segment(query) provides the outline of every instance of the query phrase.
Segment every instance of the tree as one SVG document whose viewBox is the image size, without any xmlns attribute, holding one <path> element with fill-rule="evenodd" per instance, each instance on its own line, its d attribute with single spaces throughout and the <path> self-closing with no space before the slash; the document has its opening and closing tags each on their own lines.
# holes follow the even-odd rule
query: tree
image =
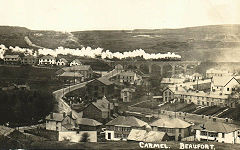
<svg viewBox="0 0 240 150">
<path fill-rule="evenodd" d="M 48 114 L 53 110 L 55 102 L 55 100 L 51 93 L 39 91 L 33 91 L 16 89 L 14 90 L 0 91 L 0 123 L 5 123 L 10 122 L 10 125 L 29 124 L 30 124 L 44 118 Z"/>
<path fill-rule="evenodd" d="M 90 141 L 89 137 L 90 135 L 86 132 L 82 134 L 82 138 L 81 138 L 80 142 L 89 142 Z"/>
</svg>

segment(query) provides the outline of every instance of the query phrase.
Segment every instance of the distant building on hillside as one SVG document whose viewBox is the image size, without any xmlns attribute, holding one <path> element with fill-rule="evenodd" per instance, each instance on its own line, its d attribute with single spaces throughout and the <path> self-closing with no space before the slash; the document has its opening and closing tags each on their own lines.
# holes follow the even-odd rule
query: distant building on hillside
<svg viewBox="0 0 240 150">
<path fill-rule="evenodd" d="M 74 59 L 70 64 L 70 66 L 76 66 L 83 65 L 81 61 L 78 59 Z"/>
<path fill-rule="evenodd" d="M 151 128 L 152 126 L 153 131 L 157 131 L 166 132 L 170 139 L 177 141 L 181 141 L 181 139 L 185 137 L 190 136 L 191 128 L 191 124 L 178 118 L 170 117 L 165 117 L 157 120 L 150 124 Z"/>
<path fill-rule="evenodd" d="M 45 55 L 47 56 L 44 56 L 40 58 L 39 59 L 39 65 L 52 65 L 56 64 L 56 60 L 53 56 L 49 55 Z"/>
<path fill-rule="evenodd" d="M 7 64 L 20 64 L 21 63 L 21 59 L 19 55 L 8 55 L 4 56 L 4 63 Z"/>
<path fill-rule="evenodd" d="M 118 64 L 114 67 L 114 68 L 119 71 L 122 71 L 124 69 L 122 65 Z"/>
<path fill-rule="evenodd" d="M 125 71 L 127 72 L 122 72 L 117 75 L 117 80 L 121 83 L 127 83 L 132 84 L 141 85 L 142 79 L 142 77 L 134 72 L 130 71 Z"/>
<path fill-rule="evenodd" d="M 56 72 L 57 75 L 61 74 L 65 72 L 77 72 L 83 75 L 84 79 L 85 80 L 91 78 L 92 78 L 93 74 L 93 71 L 90 65 L 80 65 L 82 66 L 78 66 L 64 67 L 62 68 Z"/>
<path fill-rule="evenodd" d="M 37 62 L 37 58 L 34 56 L 29 55 L 22 58 L 22 64 L 27 65 L 35 65 Z"/>
<path fill-rule="evenodd" d="M 81 74 L 77 72 L 64 72 L 64 73 L 57 75 L 60 80 L 64 81 L 64 83 L 79 83 L 84 81 L 84 76 Z"/>
<path fill-rule="evenodd" d="M 194 73 L 194 74 L 190 76 L 190 81 L 194 82 L 195 81 L 204 79 L 203 78 L 203 76 L 202 75 L 198 73 Z"/>
<path fill-rule="evenodd" d="M 196 131 L 196 139 L 199 141 L 211 141 L 223 143 L 229 143 L 233 144 L 240 143 L 240 130 L 239 126 L 238 126 L 231 124 L 222 123 L 222 122 L 209 121 L 202 124 L 201 124 L 194 128 Z"/>
<path fill-rule="evenodd" d="M 206 76 L 207 78 L 211 78 L 215 76 L 216 77 L 231 76 L 234 74 L 232 73 L 230 73 L 230 72 L 226 70 L 221 70 L 212 68 L 206 71 Z"/>
<path fill-rule="evenodd" d="M 60 58 L 56 63 L 57 66 L 67 66 L 68 65 L 68 61 L 64 58 Z"/>
</svg>

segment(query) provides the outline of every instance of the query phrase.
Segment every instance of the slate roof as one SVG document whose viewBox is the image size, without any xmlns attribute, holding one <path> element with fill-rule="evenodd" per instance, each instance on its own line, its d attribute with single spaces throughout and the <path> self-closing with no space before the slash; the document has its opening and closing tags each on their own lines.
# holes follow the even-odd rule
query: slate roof
<svg viewBox="0 0 240 150">
<path fill-rule="evenodd" d="M 149 124 L 147 124 L 147 123 L 141 120 L 136 118 L 137 117 L 131 116 L 118 116 L 118 117 L 112 120 L 105 125 L 109 125 L 120 126 L 125 126 L 138 127 L 142 127 Z"/>
<path fill-rule="evenodd" d="M 216 86 L 226 86 L 226 84 L 227 84 L 232 80 L 237 80 L 235 81 L 239 82 L 238 79 L 238 77 L 229 76 L 217 77 L 219 76 L 215 77 L 215 75 L 212 80 L 215 87 Z"/>
<path fill-rule="evenodd" d="M 202 124 L 200 124 L 193 129 L 202 130 L 211 131 L 216 132 L 227 133 L 235 131 L 240 129 L 239 126 L 231 124 L 221 123 L 223 122 L 217 122 L 210 121 L 206 122 Z M 203 127 L 206 129 L 201 128 Z"/>
<path fill-rule="evenodd" d="M 163 83 L 168 84 L 166 83 L 171 84 L 182 83 L 186 80 L 185 79 L 179 78 L 162 78 L 161 83 Z"/>
<path fill-rule="evenodd" d="M 15 130 L 15 129 L 4 126 L 0 126 L 0 135 L 5 136 L 7 136 Z"/>
<path fill-rule="evenodd" d="M 83 75 L 77 72 L 65 72 L 59 75 L 57 76 L 64 77 L 83 77 Z"/>
<path fill-rule="evenodd" d="M 19 55 L 5 55 L 4 58 L 19 58 Z"/>
<path fill-rule="evenodd" d="M 151 142 L 161 142 L 166 134 L 165 132 L 155 131 L 149 131 L 136 129 L 132 129 L 129 135 L 128 136 L 127 140 L 136 141 Z"/>
<path fill-rule="evenodd" d="M 157 120 L 150 124 L 150 126 L 155 127 L 170 128 L 187 128 L 191 126 L 191 124 L 178 118 L 170 117 L 165 117 L 161 118 Z"/>
<path fill-rule="evenodd" d="M 120 91 L 122 92 L 127 91 L 131 92 L 135 92 L 135 89 L 131 88 L 125 88 Z"/>
<path fill-rule="evenodd" d="M 46 55 L 44 56 L 43 56 L 39 59 L 56 59 L 52 56 L 50 55 Z"/>
<path fill-rule="evenodd" d="M 168 88 L 176 95 L 181 95 L 194 96 L 205 97 L 212 98 L 227 99 L 228 97 L 228 95 L 222 94 L 215 92 L 211 92 L 207 93 L 202 91 L 198 91 L 184 90 L 184 88 L 178 87 L 178 88 L 177 92 L 176 89 L 172 88 Z"/>
<path fill-rule="evenodd" d="M 197 85 L 209 83 L 210 84 L 211 83 L 211 79 L 206 79 L 204 80 L 198 80 L 194 82 L 191 82 L 179 83 L 175 85 L 185 87 L 189 87 L 199 84 Z"/>
<path fill-rule="evenodd" d="M 110 81 L 109 80 L 109 79 L 105 77 L 100 77 L 102 78 L 95 79 L 106 85 L 110 85 L 114 83 Z"/>
<path fill-rule="evenodd" d="M 134 72 L 126 71 L 127 72 L 122 72 L 118 74 L 121 76 L 134 76 L 136 74 Z"/>
<path fill-rule="evenodd" d="M 77 118 L 76 123 L 76 124 L 80 125 L 95 126 L 99 126 L 103 124 L 93 119 L 83 118 Z"/>
<path fill-rule="evenodd" d="M 36 59 L 36 57 L 31 55 L 26 55 L 28 56 L 24 56 L 23 59 Z"/>
<path fill-rule="evenodd" d="M 203 76 L 199 73 L 195 73 L 191 76 L 199 77 Z"/>
<path fill-rule="evenodd" d="M 212 68 L 208 70 L 207 69 L 206 73 L 220 73 L 218 74 L 222 73 L 220 74 L 224 73 L 222 74 L 230 73 L 226 70 L 221 70 Z"/>
<path fill-rule="evenodd" d="M 92 67 L 89 65 L 78 65 L 80 66 L 75 66 L 67 67 L 61 68 L 65 71 L 79 71 L 88 70 Z"/>
<path fill-rule="evenodd" d="M 93 105 L 102 111 L 106 111 L 104 112 L 109 111 L 109 108 L 110 102 L 105 98 L 101 99 L 100 99 L 95 102 L 92 102 Z"/>
<path fill-rule="evenodd" d="M 74 129 L 75 129 L 75 126 L 69 123 L 62 125 L 64 127 L 69 130 Z"/>
<path fill-rule="evenodd" d="M 50 114 L 44 119 L 48 120 L 57 121 L 61 121 L 59 122 L 63 121 L 64 117 L 62 113 L 54 113 Z M 51 117 L 52 114 L 52 119 Z"/>
<path fill-rule="evenodd" d="M 68 62 L 65 58 L 61 58 L 57 61 L 59 61 L 67 63 Z"/>
<path fill-rule="evenodd" d="M 71 62 L 73 63 L 74 62 L 79 64 L 83 64 L 82 63 L 79 59 L 75 59 Z"/>
</svg>

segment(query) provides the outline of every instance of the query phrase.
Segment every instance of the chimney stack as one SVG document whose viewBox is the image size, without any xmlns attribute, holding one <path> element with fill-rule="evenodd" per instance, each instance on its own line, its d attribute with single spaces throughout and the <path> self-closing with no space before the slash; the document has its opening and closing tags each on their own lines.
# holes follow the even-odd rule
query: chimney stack
<svg viewBox="0 0 240 150">
<path fill-rule="evenodd" d="M 178 86 L 176 84 L 175 91 L 178 91 Z"/>
</svg>

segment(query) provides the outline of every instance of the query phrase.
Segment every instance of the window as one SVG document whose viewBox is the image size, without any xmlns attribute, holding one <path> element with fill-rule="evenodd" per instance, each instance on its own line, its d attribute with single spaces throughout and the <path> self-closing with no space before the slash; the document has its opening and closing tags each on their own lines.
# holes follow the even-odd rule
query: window
<svg viewBox="0 0 240 150">
<path fill-rule="evenodd" d="M 208 136 L 211 137 L 217 137 L 218 135 L 218 133 L 212 132 L 208 132 Z"/>
<path fill-rule="evenodd" d="M 226 137 L 225 136 L 225 133 L 222 133 L 222 138 Z"/>
<path fill-rule="evenodd" d="M 206 131 L 202 131 L 201 130 L 200 135 L 207 136 L 207 132 Z"/>
<path fill-rule="evenodd" d="M 227 91 L 229 91 L 229 88 L 227 88 Z"/>
</svg>

